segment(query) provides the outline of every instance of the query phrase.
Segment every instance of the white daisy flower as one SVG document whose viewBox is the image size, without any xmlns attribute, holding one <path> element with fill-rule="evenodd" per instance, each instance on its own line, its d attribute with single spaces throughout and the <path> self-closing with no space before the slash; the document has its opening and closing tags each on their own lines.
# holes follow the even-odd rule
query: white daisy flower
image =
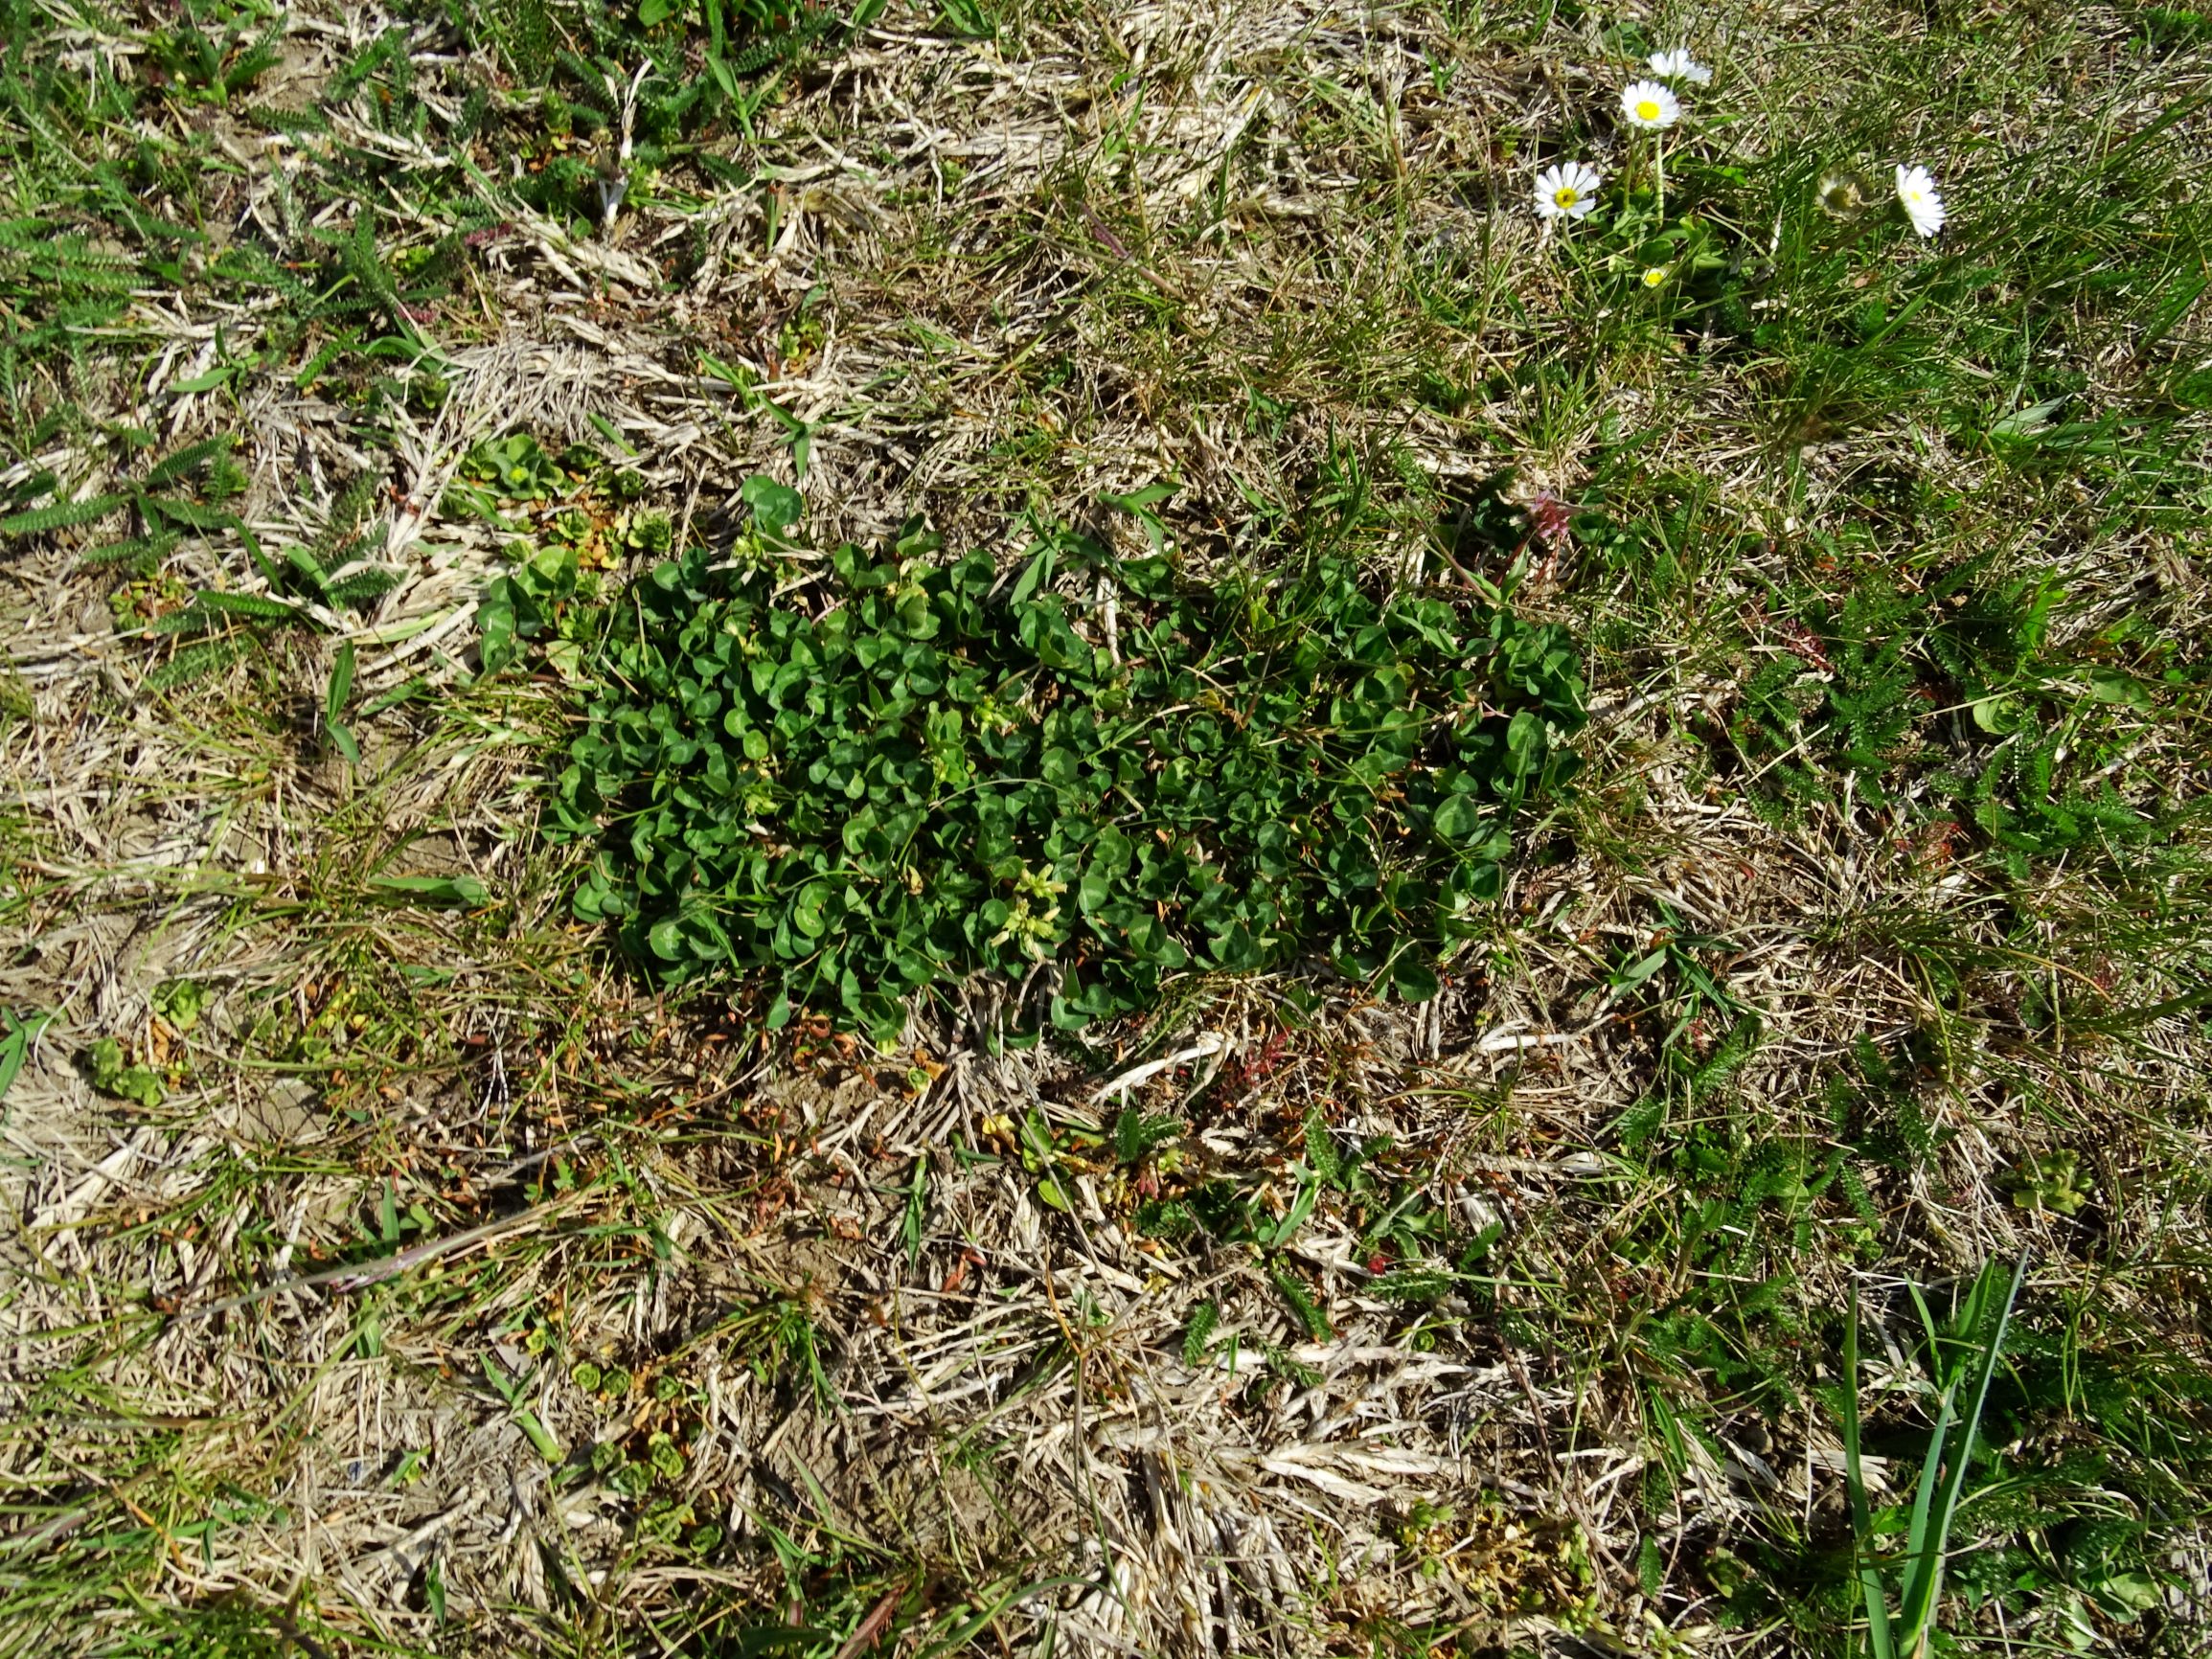
<svg viewBox="0 0 2212 1659">
<path fill-rule="evenodd" d="M 1849 218 L 1865 210 L 1877 190 L 1875 183 L 1864 175 L 1848 170 L 1836 170 L 1823 174 L 1816 188 L 1816 203 L 1825 214 L 1837 218 Z"/>
<path fill-rule="evenodd" d="M 1579 219 L 1590 213 L 1596 205 L 1602 175 L 1586 163 L 1578 160 L 1554 165 L 1539 173 L 1536 182 L 1536 210 L 1540 217 L 1548 220 L 1562 218 Z"/>
<path fill-rule="evenodd" d="M 1654 265 L 1646 268 L 1641 275 L 1642 284 L 1648 288 L 1656 288 L 1664 284 L 1670 274 L 1668 266 Z"/>
<path fill-rule="evenodd" d="M 1649 130 L 1662 129 L 1678 122 L 1681 112 L 1680 105 L 1674 92 L 1662 83 L 1651 80 L 1638 80 L 1625 87 L 1621 100 L 1622 109 L 1630 125 Z"/>
<path fill-rule="evenodd" d="M 1687 49 L 1676 48 L 1652 54 L 1647 63 L 1653 75 L 1665 80 L 1680 80 L 1699 85 L 1711 82 L 1713 71 L 1693 58 Z"/>
<path fill-rule="evenodd" d="M 1933 238 L 1943 227 L 1948 216 L 1941 195 L 1931 175 L 1925 167 L 1899 165 L 1895 170 L 1896 193 L 1915 231 L 1923 238 Z"/>
</svg>

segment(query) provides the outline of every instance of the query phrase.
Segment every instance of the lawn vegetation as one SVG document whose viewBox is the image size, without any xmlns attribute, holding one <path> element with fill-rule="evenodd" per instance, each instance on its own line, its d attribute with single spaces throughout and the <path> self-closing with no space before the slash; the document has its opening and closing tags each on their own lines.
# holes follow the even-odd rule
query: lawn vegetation
<svg viewBox="0 0 2212 1659">
<path fill-rule="evenodd" d="M 79 1656 L 1124 1654 L 2199 1655 L 2212 1643 L 2212 1382 L 2201 1312 L 2212 1248 L 2212 16 L 2157 6 L 1078 5 L 1050 0 L 0 3 L 0 1652 Z"/>
</svg>

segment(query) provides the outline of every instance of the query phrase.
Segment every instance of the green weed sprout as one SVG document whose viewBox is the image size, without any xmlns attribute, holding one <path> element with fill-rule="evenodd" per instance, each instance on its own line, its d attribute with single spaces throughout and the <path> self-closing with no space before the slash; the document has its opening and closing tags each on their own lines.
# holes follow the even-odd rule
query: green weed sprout
<svg viewBox="0 0 2212 1659">
<path fill-rule="evenodd" d="M 2083 1179 L 2079 1154 L 2071 1150 L 2059 1150 L 2033 1158 L 2018 1171 L 2023 1183 L 2013 1194 L 2013 1205 L 2023 1210 L 2044 1210 L 2069 1217 L 2079 1213 L 2089 1200 L 2088 1185 Z"/>
</svg>

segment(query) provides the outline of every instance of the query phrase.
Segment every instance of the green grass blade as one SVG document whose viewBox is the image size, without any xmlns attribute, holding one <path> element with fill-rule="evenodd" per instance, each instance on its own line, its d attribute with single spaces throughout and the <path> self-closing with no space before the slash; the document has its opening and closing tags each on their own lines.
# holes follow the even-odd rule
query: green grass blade
<svg viewBox="0 0 2212 1659">
<path fill-rule="evenodd" d="M 1930 1525 L 1935 1512 L 1934 1499 L 1941 1481 L 1946 1445 L 1954 1420 L 1953 1391 L 1946 1388 L 1918 1479 L 1905 1546 L 1906 1586 L 1899 1606 L 1904 1648 L 1908 1655 L 1915 1653 L 1921 1630 L 1912 1616 L 1916 1589 L 1927 1581 L 1931 1558 L 1939 1560 L 1945 1543 L 1940 1531 L 1931 1537 Z"/>
<path fill-rule="evenodd" d="M 1857 1571 L 1867 1614 L 1869 1648 L 1875 1659 L 1895 1659 L 1885 1594 L 1879 1569 L 1872 1558 L 1874 1547 L 1870 1509 L 1863 1475 L 1859 1391 L 1859 1303 L 1857 1282 L 1851 1287 L 1843 1352 L 1843 1415 L 1842 1427 L 1846 1488 L 1854 1534 Z"/>
<path fill-rule="evenodd" d="M 326 693 L 325 705 L 325 718 L 327 726 L 337 727 L 351 695 L 355 673 L 355 651 L 351 640 L 340 645 Z"/>
<path fill-rule="evenodd" d="M 1019 1603 L 1056 1589 L 1076 1587 L 1092 1581 L 1078 1576 L 1064 1576 L 1029 1581 L 1010 1580 L 992 1601 L 967 1603 L 952 1610 L 952 1617 L 961 1621 L 944 1637 L 924 1650 L 923 1659 L 941 1659 L 969 1646 L 982 1631 Z M 976 1607 L 969 1614 L 969 1606 Z"/>
<path fill-rule="evenodd" d="M 1934 1616 L 1940 1589 L 1948 1535 L 1961 1499 L 1988 1393 L 2000 1358 L 2008 1326 L 2024 1277 L 2025 1254 L 2018 1261 L 1993 1329 L 1979 1350 L 1972 1401 L 1943 1486 L 1941 1502 L 1932 1518 L 1932 1527 L 1916 1557 L 1901 1607 L 1908 1651 L 1917 1653 L 1925 1644 L 1927 1630 Z M 1990 1269 L 1986 1269 L 1969 1305 L 1969 1317 L 1978 1326 Z M 1947 1390 L 1945 1415 L 1949 1417 L 1950 1391 Z"/>
<path fill-rule="evenodd" d="M 10 1012 L 0 1015 L 7 1028 L 5 1035 L 0 1037 L 0 1101 L 4 1098 L 27 1060 L 30 1045 L 52 1016 L 43 1012 L 19 1015 Z"/>
</svg>

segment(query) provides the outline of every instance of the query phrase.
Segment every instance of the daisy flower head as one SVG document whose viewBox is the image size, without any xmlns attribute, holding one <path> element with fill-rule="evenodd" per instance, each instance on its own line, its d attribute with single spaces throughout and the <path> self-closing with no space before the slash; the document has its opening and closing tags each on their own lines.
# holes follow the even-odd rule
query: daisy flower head
<svg viewBox="0 0 2212 1659">
<path fill-rule="evenodd" d="M 1645 268 L 1641 275 L 1641 284 L 1648 289 L 1655 289 L 1664 284 L 1669 274 L 1669 268 L 1663 265 L 1653 265 Z"/>
<path fill-rule="evenodd" d="M 1556 164 L 1539 172 L 1536 181 L 1536 210 L 1539 217 L 1548 221 L 1562 218 L 1580 219 L 1595 209 L 1602 175 L 1586 163 L 1578 160 Z"/>
<path fill-rule="evenodd" d="M 1943 227 L 1948 216 L 1941 195 L 1929 171 L 1924 167 L 1899 165 L 1895 170 L 1895 184 L 1897 195 L 1915 232 L 1923 238 L 1933 238 Z"/>
<path fill-rule="evenodd" d="M 1699 63 L 1684 48 L 1675 48 L 1653 54 L 1648 59 L 1648 65 L 1653 74 L 1663 80 L 1678 80 L 1703 86 L 1711 81 L 1713 73 L 1710 68 Z"/>
<path fill-rule="evenodd" d="M 1620 101 L 1624 114 L 1630 125 L 1641 129 L 1657 130 L 1672 125 L 1680 119 L 1681 109 L 1675 93 L 1663 83 L 1651 80 L 1637 80 L 1625 87 Z"/>
<path fill-rule="evenodd" d="M 1832 217 L 1847 220 L 1864 211 L 1879 192 L 1875 182 L 1861 173 L 1846 169 L 1836 169 L 1824 173 L 1816 186 L 1815 201 L 1820 210 Z"/>
</svg>

